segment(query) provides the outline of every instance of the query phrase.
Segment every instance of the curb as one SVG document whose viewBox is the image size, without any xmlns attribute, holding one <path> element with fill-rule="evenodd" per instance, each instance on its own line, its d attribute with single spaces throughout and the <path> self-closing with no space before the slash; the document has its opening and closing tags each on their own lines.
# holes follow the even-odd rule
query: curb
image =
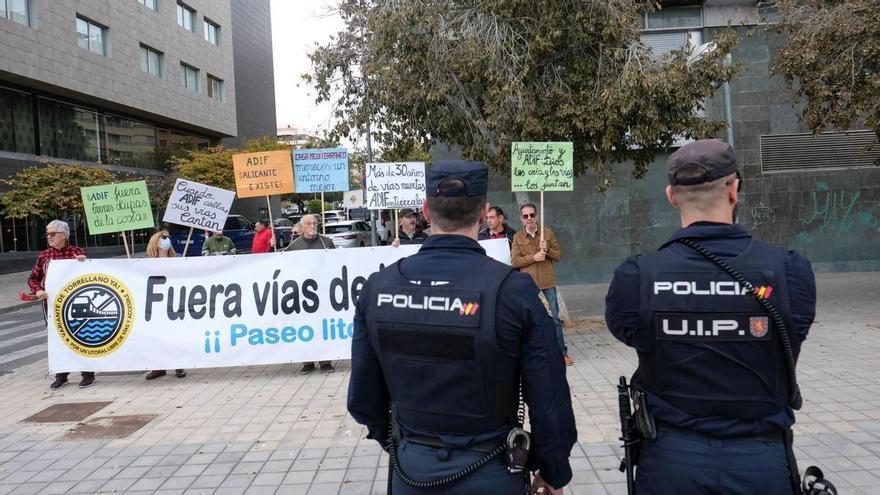
<svg viewBox="0 0 880 495">
<path fill-rule="evenodd" d="M 27 303 L 21 303 L 10 306 L 0 308 L 0 315 L 9 313 L 13 312 L 30 307 L 35 307 L 38 305 L 33 302 L 29 302 Z"/>
</svg>

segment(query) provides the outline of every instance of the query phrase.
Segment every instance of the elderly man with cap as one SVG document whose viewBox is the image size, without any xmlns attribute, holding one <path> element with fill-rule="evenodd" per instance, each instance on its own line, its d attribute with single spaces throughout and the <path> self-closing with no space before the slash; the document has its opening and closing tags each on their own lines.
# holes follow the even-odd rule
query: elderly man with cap
<svg viewBox="0 0 880 495">
<path fill-rule="evenodd" d="M 405 208 L 400 210 L 398 218 L 399 218 L 398 235 L 391 244 L 396 247 L 401 245 L 414 244 L 422 244 L 430 237 L 417 225 L 418 215 L 413 209 Z"/>
<path fill-rule="evenodd" d="M 356 306 L 348 411 L 391 456 L 391 494 L 523 494 L 528 491 L 526 471 L 538 470 L 532 489 L 557 495 L 572 478 L 569 456 L 576 434 L 569 389 L 551 318 L 539 299 L 539 291 L 530 277 L 488 257 L 476 240 L 487 211 L 487 167 L 480 162 L 437 162 L 427 171 L 424 213 L 434 231 L 417 253 L 373 274 L 363 287 Z M 525 446 L 520 405 L 520 390 L 530 411 L 531 445 Z M 505 460 L 509 451 L 515 461 Z"/>
<path fill-rule="evenodd" d="M 741 179 L 733 148 L 718 139 L 688 143 L 670 156 L 666 198 L 679 211 L 682 227 L 654 253 L 630 258 L 616 270 L 606 298 L 606 323 L 614 336 L 637 351 L 639 364 L 630 384 L 645 411 L 642 424 L 655 424 L 655 429 L 644 428 L 640 454 L 635 462 L 637 494 L 792 494 L 798 475 L 791 444 L 794 410 L 800 408 L 801 400 L 794 376 L 794 364 L 814 318 L 816 298 L 815 281 L 810 262 L 801 255 L 761 242 L 735 221 Z"/>
</svg>

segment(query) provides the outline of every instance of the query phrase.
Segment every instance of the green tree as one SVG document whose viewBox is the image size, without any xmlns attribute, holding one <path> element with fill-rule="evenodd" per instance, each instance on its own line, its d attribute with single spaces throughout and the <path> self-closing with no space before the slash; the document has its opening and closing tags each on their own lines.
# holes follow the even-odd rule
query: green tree
<svg viewBox="0 0 880 495">
<path fill-rule="evenodd" d="M 78 165 L 46 162 L 44 166 L 26 168 L 10 178 L 0 181 L 9 189 L 0 199 L 0 205 L 6 218 L 24 218 L 31 214 L 47 219 L 61 218 L 69 214 L 83 211 L 83 206 L 80 188 L 114 182 L 114 175 L 105 169 Z"/>
<path fill-rule="evenodd" d="M 596 0 L 577 2 L 535 2 L 526 0 L 383 2 L 375 0 L 342 0 L 339 9 L 346 26 L 330 43 L 309 53 L 314 68 L 303 77 L 315 87 L 318 101 L 333 102 L 338 120 L 332 134 L 334 138 L 364 134 L 370 121 L 374 137 L 386 148 L 396 149 L 412 141 L 426 148 L 436 141 L 460 146 L 465 157 L 487 161 L 498 171 L 509 171 L 511 141 L 573 141 L 575 148 L 575 169 L 578 174 L 590 168 L 600 174 L 600 190 L 611 185 L 611 164 L 633 159 L 635 176 L 642 176 L 655 154 L 667 150 L 677 136 L 702 137 L 716 133 L 723 124 L 702 119 L 695 112 L 714 91 L 718 82 L 729 79 L 735 70 L 722 64 L 736 38 L 729 32 L 717 36 L 718 49 L 689 66 L 684 49 L 658 61 L 640 41 L 640 16 L 654 3 L 625 0 Z"/>
<path fill-rule="evenodd" d="M 243 143 L 241 149 L 231 148 L 226 148 L 222 146 L 210 147 L 200 150 L 187 152 L 186 156 L 171 159 L 173 170 L 171 174 L 178 177 L 229 190 L 235 190 L 235 179 L 232 160 L 232 155 L 238 153 L 247 153 L 265 151 L 284 150 L 290 147 L 279 143 L 269 135 L 247 140 Z"/>
<path fill-rule="evenodd" d="M 848 0 L 844 1 L 818 0 L 805 1 L 783 0 L 777 3 L 779 22 L 777 26 L 785 36 L 785 43 L 773 68 L 775 73 L 783 76 L 789 87 L 797 86 L 798 94 L 806 98 L 801 118 L 813 132 L 821 132 L 829 126 L 844 130 L 863 123 L 880 137 L 880 3 L 876 0 Z"/>
<path fill-rule="evenodd" d="M 321 209 L 321 200 L 316 198 L 317 199 L 312 199 L 306 202 L 307 210 L 308 208 L 308 213 L 314 214 L 318 214 L 320 217 Z M 333 209 L 333 206 L 329 203 L 324 202 L 324 211 Z"/>
</svg>

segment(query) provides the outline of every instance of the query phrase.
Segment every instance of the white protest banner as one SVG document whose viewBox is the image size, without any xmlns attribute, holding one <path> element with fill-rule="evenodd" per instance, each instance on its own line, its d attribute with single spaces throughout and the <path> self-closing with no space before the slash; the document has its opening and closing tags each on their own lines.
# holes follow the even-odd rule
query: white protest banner
<svg viewBox="0 0 880 495">
<path fill-rule="evenodd" d="M 177 178 L 169 198 L 168 204 L 163 218 L 163 222 L 212 231 L 222 230 L 225 223 L 235 196 L 235 192 L 183 179 Z"/>
<path fill-rule="evenodd" d="M 385 247 L 302 251 L 250 256 L 180 258 L 60 260 L 50 262 L 46 283 L 50 306 L 48 329 L 49 369 L 54 372 L 77 371 L 116 371 L 241 366 L 350 358 L 350 341 L 353 331 L 354 304 L 368 275 L 418 251 L 419 245 L 406 245 L 399 248 Z M 480 241 L 490 256 L 509 264 L 510 252 L 506 239 Z"/>
<path fill-rule="evenodd" d="M 407 208 L 420 209 L 425 198 L 426 185 L 425 180 L 425 162 L 402 162 L 398 163 L 367 163 L 366 172 L 367 209 L 398 209 Z"/>
</svg>

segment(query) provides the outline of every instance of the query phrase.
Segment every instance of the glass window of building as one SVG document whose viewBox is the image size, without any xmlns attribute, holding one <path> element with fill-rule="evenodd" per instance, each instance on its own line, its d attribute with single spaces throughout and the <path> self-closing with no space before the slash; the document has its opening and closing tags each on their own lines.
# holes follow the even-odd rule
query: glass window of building
<svg viewBox="0 0 880 495">
<path fill-rule="evenodd" d="M 216 46 L 219 46 L 220 26 L 206 18 L 204 18 L 204 32 L 205 40 Z"/>
<path fill-rule="evenodd" d="M 199 69 L 184 63 L 181 63 L 181 82 L 184 87 L 192 91 L 199 92 Z"/>
<path fill-rule="evenodd" d="M 97 162 L 101 160 L 98 115 L 95 111 L 49 99 L 40 97 L 38 101 L 38 111 L 40 147 L 39 154 L 44 156 L 67 159 Z"/>
<path fill-rule="evenodd" d="M 99 55 L 106 56 L 106 28 L 96 24 L 79 16 L 76 17 L 77 41 L 79 46 Z"/>
<path fill-rule="evenodd" d="M 669 7 L 646 13 L 643 22 L 643 29 L 648 30 L 679 29 L 696 28 L 702 27 L 702 7 L 698 5 L 693 6 Z"/>
<path fill-rule="evenodd" d="M 153 169 L 159 168 L 157 161 L 156 136 L 157 129 L 152 125 L 127 118 L 105 113 L 102 117 L 102 132 L 104 149 L 102 153 L 104 163 L 130 167 Z"/>
<path fill-rule="evenodd" d="M 210 75 L 207 76 L 208 82 L 207 89 L 209 97 L 219 101 L 224 101 L 223 86 L 223 80 Z"/>
<path fill-rule="evenodd" d="M 25 26 L 30 26 L 30 17 L 29 0 L 0 0 L 0 17 L 10 20 Z"/>
<path fill-rule="evenodd" d="M 20 153 L 35 154 L 34 127 L 32 95 L 14 90 L 0 87 L 0 150 Z"/>
<path fill-rule="evenodd" d="M 163 54 L 160 52 L 142 44 L 140 46 L 140 67 L 142 71 L 147 73 L 154 77 L 158 78 L 162 78 L 162 68 Z"/>
<path fill-rule="evenodd" d="M 137 0 L 138 2 L 139 3 L 155 11 L 157 10 L 157 0 Z"/>
<path fill-rule="evenodd" d="M 179 2 L 177 4 L 177 21 L 180 26 L 190 31 L 195 32 L 195 11 L 189 7 Z"/>
</svg>

